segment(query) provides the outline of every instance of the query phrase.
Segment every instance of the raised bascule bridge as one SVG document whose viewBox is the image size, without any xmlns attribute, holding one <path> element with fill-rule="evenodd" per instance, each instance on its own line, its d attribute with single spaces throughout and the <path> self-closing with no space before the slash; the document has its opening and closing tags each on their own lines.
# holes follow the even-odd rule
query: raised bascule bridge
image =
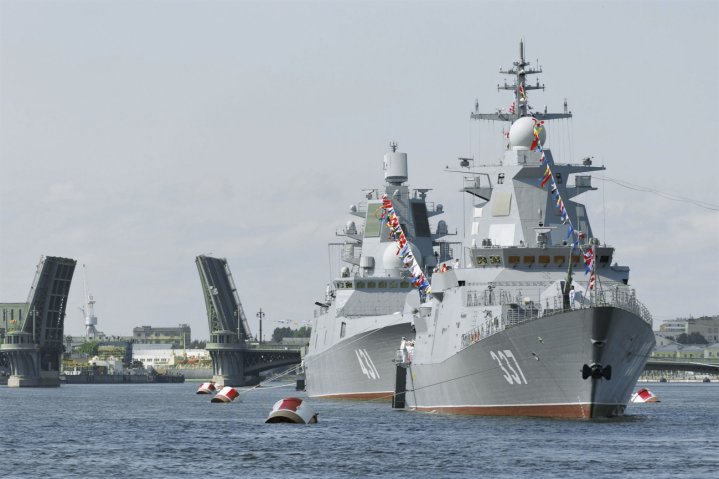
<svg viewBox="0 0 719 479">
<path fill-rule="evenodd" d="M 10 368 L 9 387 L 60 387 L 60 370 L 64 345 L 64 322 L 68 295 L 76 263 L 75 259 L 47 256 L 40 259 L 27 302 L 26 315 L 8 326 L 4 345 L 0 345 L 0 352 L 4 353 Z"/>
<path fill-rule="evenodd" d="M 299 350 L 273 348 L 250 344 L 251 334 L 248 322 L 226 259 L 217 258 L 201 255 L 196 258 L 196 263 L 200 277 L 207 311 L 210 339 L 206 346 L 213 362 L 213 381 L 219 386 L 242 386 L 256 384 L 260 381 L 259 373 L 266 370 L 301 363 L 301 355 Z"/>
</svg>

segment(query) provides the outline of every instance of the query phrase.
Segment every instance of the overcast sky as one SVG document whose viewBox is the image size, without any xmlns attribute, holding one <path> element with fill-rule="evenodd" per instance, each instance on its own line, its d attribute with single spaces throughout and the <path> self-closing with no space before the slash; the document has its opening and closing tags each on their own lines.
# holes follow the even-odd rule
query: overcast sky
<svg viewBox="0 0 719 479">
<path fill-rule="evenodd" d="M 540 60 L 547 92 L 530 92 L 530 105 L 560 112 L 565 97 L 575 117 L 570 124 L 548 125 L 549 142 L 558 162 L 576 162 L 588 155 L 607 167 L 606 176 L 719 206 L 719 96 L 719 1 L 548 2 L 448 2 L 0 1 L 0 301 L 25 301 L 41 254 L 78 259 L 65 322 L 65 334 L 80 335 L 84 332 L 82 263 L 87 265 L 89 288 L 97 301 L 98 328 L 108 334 L 130 335 L 133 327 L 190 324 L 193 338 L 208 338 L 206 314 L 194 257 L 205 252 L 228 259 L 254 334 L 257 330 L 256 310 L 266 311 L 265 335 L 282 320 L 307 321 L 328 283 L 328 244 L 349 218 L 348 207 L 363 200 L 361 189 L 383 186 L 382 157 L 392 139 L 409 155 L 411 186 L 433 188 L 431 200 L 444 204 L 448 225 L 462 232 L 460 178 L 442 171 L 460 156 L 500 154 L 489 151 L 501 134 L 501 126 L 478 132 L 469 115 L 477 98 L 482 112 L 509 106 L 510 95 L 495 88 L 504 79 L 497 71 L 517 59 L 519 38 L 525 38 L 527 58 Z M 594 179 L 600 191 L 583 195 L 597 236 L 618 248 L 614 259 L 631 267 L 630 282 L 659 322 L 679 316 L 719 314 L 719 212 Z"/>
</svg>

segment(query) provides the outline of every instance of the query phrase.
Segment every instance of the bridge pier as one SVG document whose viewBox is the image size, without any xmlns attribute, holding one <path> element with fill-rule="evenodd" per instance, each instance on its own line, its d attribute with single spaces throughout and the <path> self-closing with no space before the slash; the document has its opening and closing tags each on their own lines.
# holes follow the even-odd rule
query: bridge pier
<svg viewBox="0 0 719 479">
<path fill-rule="evenodd" d="M 42 351 L 40 346 L 32 342 L 32 334 L 20 331 L 7 333 L 7 343 L 0 346 L 0 350 L 7 355 L 10 366 L 11 374 L 8 380 L 8 387 L 60 387 L 59 369 L 60 353 L 54 358 L 55 354 Z"/>
<path fill-rule="evenodd" d="M 229 386 L 236 387 L 246 385 L 244 373 L 244 365 L 243 353 L 246 348 L 244 344 L 231 344 L 207 343 L 206 348 L 211 357 L 213 365 L 213 376 L 212 380 L 220 387 Z"/>
</svg>

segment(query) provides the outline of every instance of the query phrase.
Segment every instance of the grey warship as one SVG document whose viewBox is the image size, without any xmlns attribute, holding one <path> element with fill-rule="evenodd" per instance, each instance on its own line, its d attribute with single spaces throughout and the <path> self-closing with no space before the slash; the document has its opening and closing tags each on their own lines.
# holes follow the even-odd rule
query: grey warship
<svg viewBox="0 0 719 479">
<path fill-rule="evenodd" d="M 417 342 L 410 357 L 402 350 L 396 359 L 406 368 L 406 401 L 411 410 L 455 414 L 556 417 L 588 419 L 622 415 L 638 378 L 655 344 L 650 313 L 639 301 L 629 283 L 629 268 L 614 262 L 615 249 L 594 236 L 585 206 L 571 198 L 594 189 L 589 173 L 605 169 L 586 159 L 578 163 L 560 162 L 546 145 L 549 121 L 573 116 L 565 107 L 563 114 L 532 111 L 527 100 L 529 90 L 544 89 L 543 85 L 527 83 L 527 76 L 543 72 L 524 60 L 524 46 L 521 42 L 519 60 L 501 74 L 510 75 L 514 82 L 498 86 L 515 94 L 510 109 L 481 114 L 476 106 L 471 116 L 475 120 L 501 121 L 511 123 L 503 156 L 458 169 L 463 181 L 463 191 L 473 199 L 473 207 L 457 268 L 433 274 L 431 299 L 422 303 L 414 318 Z"/>
<path fill-rule="evenodd" d="M 339 234 L 345 239 L 340 243 L 334 243 L 342 265 L 338 277 L 328 284 L 323 299 L 317 303 L 308 352 L 303 361 L 306 378 L 306 389 L 310 397 L 321 397 L 355 399 L 392 398 L 397 369 L 392 361 L 401 338 L 413 338 L 413 313 L 419 310 L 420 298 L 416 291 L 413 277 L 406 267 L 405 260 L 414 256 L 416 269 L 427 273 L 429 279 L 436 265 L 452 256 L 452 243 L 442 239 L 450 234 L 445 221 L 439 220 L 433 229 L 429 219 L 443 213 L 443 205 L 427 201 L 428 189 L 412 189 L 406 185 L 408 178 L 407 154 L 397 151 L 397 143 L 392 143 L 383 163 L 385 182 L 384 187 L 365 190 L 364 202 L 350 207 L 349 213 L 359 221 L 349 220 Z M 402 253 L 383 217 L 383 198 L 391 198 L 399 226 L 409 242 Z"/>
</svg>

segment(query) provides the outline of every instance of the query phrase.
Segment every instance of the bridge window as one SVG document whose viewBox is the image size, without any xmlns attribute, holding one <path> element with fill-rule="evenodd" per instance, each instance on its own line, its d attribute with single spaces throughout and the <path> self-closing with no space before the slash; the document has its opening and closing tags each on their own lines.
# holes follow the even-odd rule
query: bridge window
<svg viewBox="0 0 719 479">
<path fill-rule="evenodd" d="M 374 282 L 370 281 L 368 281 L 367 286 L 368 290 L 370 288 L 375 288 L 376 286 L 376 284 Z"/>
<path fill-rule="evenodd" d="M 348 289 L 352 289 L 353 285 L 353 283 L 351 282 L 346 282 L 345 284 L 345 288 Z"/>
<path fill-rule="evenodd" d="M 387 288 L 387 282 L 385 281 L 380 281 L 378 284 L 378 288 Z"/>
<path fill-rule="evenodd" d="M 409 288 L 409 282 L 406 281 L 402 281 L 400 284 L 400 288 L 404 289 Z"/>
<path fill-rule="evenodd" d="M 500 265 L 501 263 L 501 257 L 499 256 L 490 256 L 489 259 L 490 264 L 495 265 Z"/>
<path fill-rule="evenodd" d="M 366 237 L 375 237 L 379 236 L 380 232 L 380 221 L 378 221 L 381 215 L 381 202 L 368 202 L 367 207 L 367 213 L 365 222 L 364 235 Z"/>
<path fill-rule="evenodd" d="M 508 256 L 508 264 L 513 265 L 519 264 L 520 258 L 519 256 Z"/>
<path fill-rule="evenodd" d="M 365 283 L 361 281 L 358 281 L 356 284 L 356 288 L 359 289 L 365 288 Z"/>
<path fill-rule="evenodd" d="M 397 281 L 391 281 L 388 283 L 388 287 L 392 289 L 396 289 L 398 286 L 398 285 Z"/>
<path fill-rule="evenodd" d="M 477 256 L 476 259 L 477 264 L 481 266 L 487 265 L 487 257 L 481 256 Z"/>
</svg>

